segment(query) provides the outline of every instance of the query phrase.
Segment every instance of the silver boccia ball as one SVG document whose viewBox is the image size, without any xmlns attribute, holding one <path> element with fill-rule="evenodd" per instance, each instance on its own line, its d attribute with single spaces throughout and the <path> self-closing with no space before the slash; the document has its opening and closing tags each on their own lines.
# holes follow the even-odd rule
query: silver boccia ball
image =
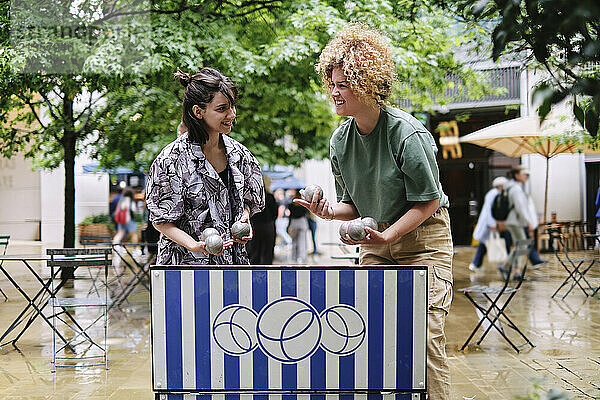
<svg viewBox="0 0 600 400">
<path fill-rule="evenodd" d="M 206 240 L 209 236 L 216 235 L 220 235 L 219 231 L 217 229 L 210 227 L 205 229 L 204 229 L 200 236 L 200 241 L 206 241 Z"/>
<path fill-rule="evenodd" d="M 365 217 L 361 219 L 365 227 L 368 227 L 372 229 L 377 231 L 378 229 L 378 224 L 376 220 L 374 218 L 370 217 Z"/>
<path fill-rule="evenodd" d="M 318 199 L 317 201 L 321 201 L 323 198 L 323 191 L 321 187 L 317 185 L 312 184 L 305 187 L 304 192 L 304 200 L 309 201 L 307 202 L 312 202 L 312 201 L 314 194 L 317 190 L 318 188 L 319 192 Z"/>
<path fill-rule="evenodd" d="M 361 220 L 357 219 L 350 222 L 348 226 L 348 234 L 352 240 L 357 241 L 363 240 L 366 236 L 367 234 L 365 230 L 365 226 Z"/>
<path fill-rule="evenodd" d="M 205 240 L 205 247 L 207 251 L 211 254 L 216 254 L 220 253 L 223 249 L 223 244 L 224 246 L 223 239 L 218 235 L 210 235 L 212 236 L 208 236 Z"/>
<path fill-rule="evenodd" d="M 231 233 L 233 237 L 234 238 L 239 240 L 249 235 L 250 233 L 250 224 L 246 222 L 236 221 L 231 227 Z"/>
<path fill-rule="evenodd" d="M 348 233 L 348 227 L 350 222 L 348 221 L 346 221 L 342 223 L 339 228 L 339 234 L 341 238 L 345 238 L 347 233 Z"/>
</svg>

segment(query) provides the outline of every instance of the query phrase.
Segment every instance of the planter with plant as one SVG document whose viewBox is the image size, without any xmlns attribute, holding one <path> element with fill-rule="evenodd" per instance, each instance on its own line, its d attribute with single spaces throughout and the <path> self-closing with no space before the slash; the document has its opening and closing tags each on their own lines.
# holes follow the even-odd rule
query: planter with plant
<svg viewBox="0 0 600 400">
<path fill-rule="evenodd" d="M 108 214 L 98 214 L 96 215 L 91 215 L 84 218 L 79 224 L 79 236 L 113 236 L 115 229 L 113 222 Z"/>
</svg>

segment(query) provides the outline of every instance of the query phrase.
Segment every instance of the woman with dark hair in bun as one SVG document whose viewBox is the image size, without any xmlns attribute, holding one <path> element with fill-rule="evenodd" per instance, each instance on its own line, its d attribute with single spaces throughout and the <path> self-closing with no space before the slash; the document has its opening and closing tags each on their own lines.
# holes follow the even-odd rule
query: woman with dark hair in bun
<svg viewBox="0 0 600 400">
<path fill-rule="evenodd" d="M 163 149 L 151 166 L 146 190 L 147 196 L 147 205 L 152 223 L 161 233 L 157 263 L 164 265 L 209 264 L 249 264 L 244 244 L 252 239 L 252 232 L 242 239 L 231 239 L 230 226 L 237 221 L 248 221 L 250 216 L 264 209 L 264 189 L 259 164 L 247 148 L 227 135 L 231 131 L 236 115 L 235 103 L 238 97 L 237 89 L 230 79 L 213 68 L 204 68 L 192 75 L 178 70 L 175 76 L 185 88 L 183 103 L 183 123 L 188 130 Z M 204 241 L 200 240 L 202 232 L 209 227 L 216 228 L 225 239 L 223 251 L 215 255 L 208 253 Z"/>
</svg>

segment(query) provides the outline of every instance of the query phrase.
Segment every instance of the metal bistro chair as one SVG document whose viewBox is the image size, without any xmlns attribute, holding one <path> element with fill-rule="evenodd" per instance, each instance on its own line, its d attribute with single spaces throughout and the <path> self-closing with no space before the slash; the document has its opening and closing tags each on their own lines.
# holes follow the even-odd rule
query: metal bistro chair
<svg viewBox="0 0 600 400">
<path fill-rule="evenodd" d="M 535 347 L 532 343 L 516 325 L 506 314 L 506 310 L 510 302 L 519 291 L 524 279 L 527 265 L 527 258 L 534 239 L 526 239 L 517 241 L 506 262 L 508 267 L 504 275 L 504 281 L 502 287 L 496 287 L 480 285 L 459 289 L 473 305 L 480 316 L 479 321 L 459 351 L 464 350 L 475 335 L 479 329 L 483 327 L 484 331 L 477 342 L 478 346 L 492 328 L 496 329 L 505 340 L 512 346 L 515 351 L 520 352 L 519 348 L 511 340 L 504 331 L 502 323 L 515 331 L 532 347 Z M 517 280 L 511 281 L 511 277 L 513 270 L 517 268 L 522 259 L 523 266 L 520 276 Z"/>
<path fill-rule="evenodd" d="M 149 269 L 150 265 L 154 263 L 158 254 L 147 249 L 149 257 L 143 261 L 136 258 L 130 249 L 139 245 L 146 247 L 153 244 L 151 243 L 121 243 L 121 244 L 113 246 L 115 256 L 120 258 L 121 262 L 127 267 L 132 274 L 132 277 L 126 283 L 122 291 L 116 295 L 112 306 L 120 307 L 124 301 L 129 303 L 128 297 L 139 284 L 143 286 L 149 293 L 150 291 L 149 280 L 150 282 Z M 117 250 L 117 248 L 124 249 L 122 250 Z"/>
<path fill-rule="evenodd" d="M 157 254 L 158 244 L 152 242 L 112 244 L 112 237 L 106 236 L 80 236 L 80 242 L 84 248 L 91 246 L 111 246 L 113 249 L 113 261 L 118 260 L 119 264 L 126 266 L 120 270 L 115 264 L 110 264 L 114 271 L 114 276 L 109 282 L 111 288 L 116 281 L 118 289 L 111 289 L 111 293 L 113 298 L 113 302 L 109 310 L 116 306 L 119 307 L 125 302 L 129 303 L 128 297 L 139 283 L 150 293 L 149 279 L 149 266 L 155 262 Z M 135 258 L 134 252 L 130 250 L 133 247 L 137 247 L 138 245 L 144 247 L 148 257 L 143 261 Z M 93 285 L 90 292 L 96 288 L 96 281 L 90 272 Z M 133 276 L 129 279 L 124 279 L 127 274 L 126 268 Z"/>
<path fill-rule="evenodd" d="M 50 257 L 48 264 L 52 276 L 62 268 L 99 268 L 104 270 L 103 297 L 98 291 L 99 297 L 58 297 L 54 295 L 47 301 L 52 310 L 52 326 L 56 329 L 63 327 L 65 331 L 64 337 L 68 337 L 67 333 L 72 332 L 74 336 L 58 347 L 56 341 L 56 333 L 53 329 L 53 372 L 59 367 L 91 366 L 104 365 L 108 370 L 107 361 L 107 339 L 108 309 L 111 303 L 111 299 L 108 293 L 108 270 L 111 263 L 110 255 L 112 254 L 112 248 L 90 248 L 84 249 L 78 248 L 76 249 L 47 249 L 47 253 Z M 92 315 L 88 312 L 77 312 L 77 308 L 92 309 L 96 308 L 100 310 L 99 315 Z M 98 333 L 99 322 L 102 322 L 103 334 L 103 342 L 93 337 L 102 335 Z M 64 364 L 68 360 L 76 361 L 89 360 L 87 364 Z M 74 356 L 67 356 L 67 348 L 74 350 Z M 79 352 L 79 346 L 88 343 L 83 350 Z M 52 280 L 52 293 L 55 293 L 54 286 L 54 280 Z"/>
<path fill-rule="evenodd" d="M 0 251 L 2 252 L 2 256 L 6 254 L 6 250 L 9 243 L 10 236 L 6 235 L 2 235 L 4 236 L 0 236 Z M 0 293 L 7 302 L 8 298 L 2 288 L 0 288 Z M 0 267 L 2 266 L 3 260 L 0 260 Z"/>
<path fill-rule="evenodd" d="M 97 247 L 105 247 L 112 246 L 112 236 L 94 236 L 86 235 L 80 237 L 80 243 L 84 248 Z M 125 289 L 122 280 L 126 274 L 125 268 L 120 270 L 111 262 L 111 267 L 113 270 L 113 277 L 107 281 L 110 288 L 111 287 L 116 284 L 119 290 L 111 290 L 111 297 L 114 297 L 115 293 L 122 293 Z M 92 284 L 88 292 L 88 296 L 94 291 L 98 295 L 99 279 L 101 275 L 102 271 L 99 270 L 94 272 L 90 269 L 88 269 L 88 274 Z M 117 257 L 122 258 L 121 254 L 117 254 Z"/>
<path fill-rule="evenodd" d="M 555 247 L 554 252 L 556 258 L 566 271 L 568 275 L 550 298 L 555 297 L 563 287 L 565 287 L 572 281 L 571 285 L 562 297 L 563 301 L 576 286 L 579 287 L 586 297 L 590 296 L 594 296 L 600 291 L 600 286 L 594 289 L 590 283 L 590 279 L 585 276 L 589 270 L 593 267 L 596 262 L 596 258 L 580 258 L 576 259 L 571 257 L 567 249 L 563 244 L 563 239 L 558 230 L 554 229 L 548 229 L 548 232 L 551 237 L 559 242 L 561 250 Z"/>
</svg>

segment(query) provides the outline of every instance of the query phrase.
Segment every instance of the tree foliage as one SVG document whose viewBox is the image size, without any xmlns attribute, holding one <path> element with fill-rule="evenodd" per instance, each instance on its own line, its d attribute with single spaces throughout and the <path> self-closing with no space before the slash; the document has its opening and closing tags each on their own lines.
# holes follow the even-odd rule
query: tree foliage
<svg viewBox="0 0 600 400">
<path fill-rule="evenodd" d="M 456 23 L 430 4 L 379 0 L 346 2 L 336 1 L 311 0 L 300 2 L 285 2 L 275 9 L 264 10 L 236 19 L 211 18 L 192 12 L 186 12 L 176 15 L 157 15 L 152 19 L 154 40 L 153 56 L 169 64 L 158 77 L 110 96 L 108 108 L 123 110 L 105 118 L 98 153 L 105 165 L 113 166 L 129 162 L 144 167 L 153 159 L 159 149 L 173 138 L 180 116 L 182 88 L 168 76 L 179 67 L 192 72 L 203 66 L 215 67 L 231 77 L 242 88 L 242 97 L 238 106 L 238 117 L 232 135 L 247 146 L 265 163 L 298 165 L 307 158 L 321 158 L 327 156 L 329 135 L 339 122 L 330 105 L 327 93 L 323 93 L 314 66 L 323 47 L 341 27 L 350 21 L 361 21 L 380 29 L 389 37 L 396 59 L 399 84 L 395 88 L 393 101 L 414 111 L 430 110 L 434 105 L 447 103 L 455 99 L 446 95 L 455 85 L 448 77 L 453 74 L 463 83 L 455 96 L 479 97 L 490 92 L 483 79 L 454 58 L 454 50 L 469 38 L 456 28 Z M 129 118 L 134 115 L 141 115 L 135 122 Z M 130 149 L 139 149 L 144 149 L 133 155 Z"/>
<path fill-rule="evenodd" d="M 550 78 L 540 84 L 535 92 L 535 97 L 541 104 L 538 110 L 539 115 L 543 119 L 548 115 L 553 105 L 562 102 L 567 96 L 574 95 L 573 108 L 574 116 L 594 138 L 598 133 L 600 110 L 600 2 L 593 0 L 570 1 L 566 0 L 464 0 L 452 1 L 440 0 L 435 2 L 445 7 L 452 9 L 466 21 L 492 25 L 491 36 L 493 43 L 492 58 L 497 61 L 502 54 L 509 52 L 520 52 L 525 54 L 540 67 L 547 71 Z"/>
<path fill-rule="evenodd" d="M 172 65 L 161 52 L 156 52 L 152 20 L 161 16 L 175 17 L 182 12 L 195 12 L 199 18 L 203 16 L 213 18 L 244 15 L 274 7 L 280 2 L 267 0 L 243 1 L 238 3 L 170 1 L 147 2 L 143 1 L 101 0 L 39 0 L 33 8 L 27 0 L 2 0 L 0 6 L 0 154 L 9 157 L 19 151 L 30 157 L 37 157 L 38 165 L 52 169 L 64 161 L 65 171 L 65 218 L 63 246 L 74 247 L 74 162 L 77 152 L 99 141 L 101 134 L 99 128 L 109 114 L 119 113 L 107 106 L 109 95 L 143 84 L 143 79 L 154 76 Z"/>
<path fill-rule="evenodd" d="M 39 0 L 33 9 L 24 0 L 0 1 L 0 120 L 0 152 L 8 157 L 18 151 L 37 158 L 39 166 L 53 168 L 65 161 L 65 245 L 74 245 L 74 159 L 77 152 L 86 151 L 96 156 L 104 167 L 131 165 L 145 169 L 164 146 L 175 138 L 176 127 L 180 120 L 183 89 L 171 76 L 177 68 L 193 72 L 206 65 L 217 68 L 234 80 L 241 90 L 237 122 L 231 135 L 246 145 L 264 163 L 297 165 L 307 158 L 320 158 L 327 155 L 329 136 L 339 122 L 313 68 L 320 52 L 336 31 L 349 21 L 362 21 L 383 31 L 390 39 L 398 69 L 398 82 L 392 100 L 418 111 L 453 100 L 446 95 L 455 84 L 447 77 L 452 74 L 461 84 L 459 94 L 479 97 L 489 92 L 480 77 L 455 59 L 454 51 L 465 40 L 454 21 L 429 2 L 374 0 L 339 1 L 334 0 L 277 1 L 273 0 L 158 0 L 150 1 L 96 0 Z"/>
</svg>

